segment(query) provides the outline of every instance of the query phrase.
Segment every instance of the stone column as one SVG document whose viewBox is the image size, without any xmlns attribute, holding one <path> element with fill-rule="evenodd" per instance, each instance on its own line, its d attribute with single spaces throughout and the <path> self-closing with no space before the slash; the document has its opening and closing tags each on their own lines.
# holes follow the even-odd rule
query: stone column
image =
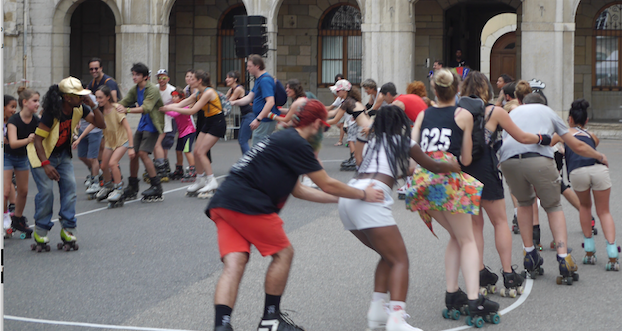
<svg viewBox="0 0 622 331">
<path fill-rule="evenodd" d="M 533 78 L 541 79 L 546 85 L 544 92 L 548 100 L 548 105 L 565 119 L 573 98 L 574 84 L 574 39 L 575 23 L 564 16 L 564 1 L 547 1 L 525 0 L 522 5 L 523 16 L 521 26 L 521 75 L 522 79 L 529 80 Z"/>
<path fill-rule="evenodd" d="M 414 44 L 415 40 L 414 27 L 414 9 L 411 1 L 399 0 L 388 0 L 384 1 L 365 1 L 362 12 L 364 16 L 361 27 L 363 39 L 363 64 L 362 73 L 363 79 L 372 78 L 380 85 L 391 81 L 396 85 L 398 93 L 405 93 L 406 86 L 414 79 Z"/>
</svg>

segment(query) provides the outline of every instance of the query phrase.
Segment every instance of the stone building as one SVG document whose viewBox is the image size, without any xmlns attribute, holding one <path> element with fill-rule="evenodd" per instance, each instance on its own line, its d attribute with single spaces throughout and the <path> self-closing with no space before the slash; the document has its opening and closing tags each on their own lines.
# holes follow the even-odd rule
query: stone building
<svg viewBox="0 0 622 331">
<path fill-rule="evenodd" d="M 493 81 L 502 73 L 525 79 L 538 78 L 547 84 L 545 92 L 552 107 L 558 111 L 567 110 L 574 99 L 582 97 L 592 102 L 592 119 L 616 121 L 622 117 L 622 98 L 618 55 L 622 46 L 622 3 L 610 0 L 277 0 L 4 0 L 4 79 L 6 93 L 13 93 L 22 80 L 43 93 L 50 84 L 70 75 L 89 80 L 87 60 L 94 56 L 102 58 L 105 72 L 116 78 L 124 91 L 132 85 L 130 69 L 133 62 L 143 61 L 153 70 L 168 68 L 174 84 L 184 85 L 184 72 L 190 68 L 201 68 L 211 73 L 213 81 L 223 86 L 225 72 L 236 69 L 244 72 L 244 61 L 235 58 L 232 17 L 236 15 L 261 15 L 267 18 L 269 35 L 268 70 L 282 80 L 298 77 L 306 88 L 327 102 L 332 98 L 327 89 L 336 73 L 342 73 L 355 84 L 369 77 L 380 83 L 393 81 L 401 93 L 412 79 L 425 81 L 434 59 L 450 62 L 457 49 L 461 49 L 472 68 L 488 74 Z"/>
</svg>

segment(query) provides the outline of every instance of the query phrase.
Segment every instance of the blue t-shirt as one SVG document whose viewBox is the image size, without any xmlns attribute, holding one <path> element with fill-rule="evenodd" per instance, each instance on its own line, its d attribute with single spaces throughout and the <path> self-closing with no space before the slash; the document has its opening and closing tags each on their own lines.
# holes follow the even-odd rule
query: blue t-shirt
<svg viewBox="0 0 622 331">
<path fill-rule="evenodd" d="M 149 114 L 145 114 L 143 113 L 139 122 L 139 124 L 137 128 L 137 131 L 146 131 L 156 133 L 158 133 L 158 131 L 153 124 Z M 137 102 L 139 106 L 143 106 L 142 105 L 144 101 L 144 96 L 145 88 L 142 89 L 142 90 L 137 87 Z"/>
<path fill-rule="evenodd" d="M 259 77 L 255 80 L 255 84 L 252 90 L 254 94 L 253 107 L 253 113 L 257 116 L 261 113 L 266 103 L 265 97 L 274 97 L 275 83 L 274 78 L 267 73 L 265 73 Z M 277 115 L 280 115 L 280 111 L 277 109 L 276 104 L 272 107 L 272 112 Z M 266 117 L 261 121 L 264 122 L 273 121 Z"/>
</svg>

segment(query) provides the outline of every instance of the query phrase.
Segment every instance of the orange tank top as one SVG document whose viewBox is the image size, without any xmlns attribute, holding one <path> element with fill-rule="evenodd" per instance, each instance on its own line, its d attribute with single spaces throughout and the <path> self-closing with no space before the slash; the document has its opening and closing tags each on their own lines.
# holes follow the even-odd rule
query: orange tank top
<svg viewBox="0 0 622 331">
<path fill-rule="evenodd" d="M 204 116 L 206 117 L 210 117 L 218 114 L 222 112 L 222 106 L 220 100 L 217 93 L 215 93 L 217 97 L 213 100 L 209 101 L 208 102 L 202 109 L 204 112 Z M 197 102 L 200 98 L 201 95 L 197 95 Z M 204 93 L 209 89 L 209 87 L 205 89 L 203 93 Z"/>
</svg>

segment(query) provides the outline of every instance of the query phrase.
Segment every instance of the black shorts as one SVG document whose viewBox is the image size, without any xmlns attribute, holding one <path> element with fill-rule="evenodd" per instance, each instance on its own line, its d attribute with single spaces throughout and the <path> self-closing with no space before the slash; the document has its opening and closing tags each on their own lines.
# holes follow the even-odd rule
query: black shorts
<svg viewBox="0 0 622 331">
<path fill-rule="evenodd" d="M 224 114 L 222 112 L 210 117 L 206 117 L 203 122 L 203 126 L 201 130 L 202 133 L 210 134 L 210 135 L 221 138 L 224 138 L 226 133 L 226 122 Z"/>
<path fill-rule="evenodd" d="M 192 147 L 195 139 L 195 135 L 194 133 L 190 133 L 183 137 L 178 137 L 176 148 L 176 151 L 181 151 L 185 153 L 192 152 Z"/>
<path fill-rule="evenodd" d="M 501 174 L 497 167 L 498 163 L 496 156 L 489 147 L 487 148 L 481 158 L 473 162 L 467 167 L 462 166 L 462 170 L 466 173 L 472 176 L 481 182 L 484 186 L 482 192 L 481 199 L 493 201 L 496 200 L 504 199 L 504 189 Z"/>
</svg>

